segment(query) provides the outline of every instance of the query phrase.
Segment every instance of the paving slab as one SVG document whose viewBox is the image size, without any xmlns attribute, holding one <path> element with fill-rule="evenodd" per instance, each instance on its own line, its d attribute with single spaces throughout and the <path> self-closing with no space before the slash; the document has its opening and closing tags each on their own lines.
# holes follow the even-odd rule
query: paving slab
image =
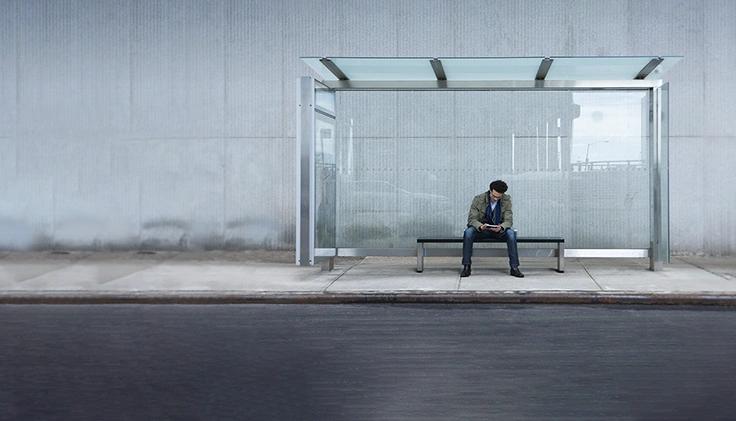
<svg viewBox="0 0 736 421">
<path fill-rule="evenodd" d="M 736 280 L 698 267 L 679 259 L 671 259 L 671 263 L 664 265 L 663 271 L 648 271 L 648 264 L 640 259 L 623 259 L 615 262 L 605 259 L 578 259 L 595 281 L 606 291 L 626 291 L 670 293 L 675 292 L 685 293 L 702 292 L 728 292 L 736 290 Z"/>
<path fill-rule="evenodd" d="M 676 256 L 671 258 L 672 263 L 682 262 L 717 275 L 729 280 L 736 280 L 736 256 L 711 256 L 707 257 L 687 256 Z"/>
<path fill-rule="evenodd" d="M 67 267 L 69 263 L 49 262 L 39 262 L 34 264 L 18 263 L 7 263 L 0 266 L 0 286 L 4 289 L 12 288 L 15 284 L 27 281 L 38 277 Z"/>
<path fill-rule="evenodd" d="M 600 291 L 601 288 L 580 265 L 573 262 L 566 264 L 566 272 L 560 273 L 549 266 L 549 259 L 527 259 L 522 261 L 520 268 L 524 274 L 525 278 L 517 278 L 510 276 L 507 262 L 500 261 L 490 268 L 481 263 L 473 265 L 473 271 L 471 277 L 461 278 L 460 290 L 522 291 Z"/>
<path fill-rule="evenodd" d="M 443 268 L 434 268 L 431 272 L 420 273 L 416 272 L 416 258 L 400 257 L 367 257 L 358 264 L 346 269 L 342 275 L 326 289 L 327 292 L 386 291 L 449 291 L 457 289 L 458 270 Z"/>
<path fill-rule="evenodd" d="M 150 255 L 132 255 L 128 253 L 115 253 L 113 254 L 95 254 L 79 259 L 70 259 L 66 262 L 62 262 L 52 271 L 34 274 L 34 276 L 18 282 L 14 285 L 10 285 L 8 289 L 15 290 L 31 290 L 44 289 L 54 291 L 87 290 L 99 290 L 106 289 L 105 284 L 110 283 L 118 279 L 134 275 L 161 264 L 166 261 L 172 255 L 165 253 Z M 38 266 L 33 259 L 22 262 L 18 260 L 15 264 L 21 273 Z M 0 267 L 12 267 L 12 265 L 1 265 Z M 39 260 L 42 267 L 44 260 Z"/>
<path fill-rule="evenodd" d="M 322 271 L 317 267 L 303 267 L 280 265 L 228 263 L 224 262 L 202 263 L 193 263 L 169 261 L 158 265 L 114 280 L 106 283 L 105 289 L 124 290 L 165 290 L 198 291 L 238 290 L 244 291 L 318 291 L 326 287 L 327 281 L 316 276 Z"/>
<path fill-rule="evenodd" d="M 89 252 L 77 253 L 61 253 L 46 252 L 42 253 L 6 253 L 0 256 L 0 286 L 4 289 L 18 282 L 25 282 L 40 276 L 58 271 L 88 257 L 94 253 Z"/>
</svg>

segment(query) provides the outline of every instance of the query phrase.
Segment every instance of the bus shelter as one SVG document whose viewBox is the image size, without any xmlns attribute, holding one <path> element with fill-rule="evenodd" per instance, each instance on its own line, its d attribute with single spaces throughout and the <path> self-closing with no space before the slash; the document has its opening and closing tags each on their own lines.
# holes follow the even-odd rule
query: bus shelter
<svg viewBox="0 0 736 421">
<path fill-rule="evenodd" d="M 634 57 L 409 58 L 301 57 L 319 77 L 300 77 L 297 84 L 296 223 L 296 264 L 332 267 L 335 256 L 416 256 L 415 239 L 427 235 L 462 235 L 471 198 L 495 179 L 504 179 L 514 200 L 514 225 L 521 235 L 551 235 L 566 238 L 565 257 L 650 257 L 650 270 L 658 270 L 669 260 L 668 133 L 668 86 L 661 77 L 682 58 L 678 56 L 642 56 Z"/>
</svg>

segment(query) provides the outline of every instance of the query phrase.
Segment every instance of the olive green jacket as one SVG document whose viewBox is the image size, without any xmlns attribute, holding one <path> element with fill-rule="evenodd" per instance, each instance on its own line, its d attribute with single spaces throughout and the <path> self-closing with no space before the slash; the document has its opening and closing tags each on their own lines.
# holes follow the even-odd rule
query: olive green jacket
<svg viewBox="0 0 736 421">
<path fill-rule="evenodd" d="M 469 211 L 467 227 L 474 227 L 479 230 L 479 228 L 482 224 L 490 222 L 486 220 L 486 210 L 489 204 L 489 194 L 488 191 L 474 197 Z M 505 193 L 499 200 L 501 208 L 500 226 L 505 230 L 511 228 L 513 225 L 513 214 L 511 197 Z"/>
</svg>

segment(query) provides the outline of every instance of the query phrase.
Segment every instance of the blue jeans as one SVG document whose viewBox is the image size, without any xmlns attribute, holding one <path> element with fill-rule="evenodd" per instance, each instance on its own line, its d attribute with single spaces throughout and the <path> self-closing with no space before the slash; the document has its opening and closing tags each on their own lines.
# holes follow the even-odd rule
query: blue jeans
<svg viewBox="0 0 736 421">
<path fill-rule="evenodd" d="M 511 229 L 507 229 L 499 233 L 488 230 L 479 231 L 474 227 L 469 227 L 464 231 L 463 246 L 463 252 L 462 265 L 471 265 L 471 259 L 473 252 L 473 243 L 475 239 L 482 238 L 494 238 L 504 240 L 506 241 L 509 258 L 509 263 L 511 267 L 519 266 L 518 252 L 517 248 L 516 233 Z"/>
</svg>

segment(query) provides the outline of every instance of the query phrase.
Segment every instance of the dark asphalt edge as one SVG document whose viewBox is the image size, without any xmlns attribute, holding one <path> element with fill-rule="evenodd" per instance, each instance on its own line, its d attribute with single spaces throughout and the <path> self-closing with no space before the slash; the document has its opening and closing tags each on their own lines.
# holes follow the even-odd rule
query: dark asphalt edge
<svg viewBox="0 0 736 421">
<path fill-rule="evenodd" d="M 543 292 L 489 292 L 477 293 L 439 292 L 435 293 L 417 292 L 338 293 L 241 293 L 237 292 L 219 293 L 194 293 L 148 292 L 144 293 L 102 293 L 86 294 L 68 293 L 0 294 L 0 304 L 51 304 L 55 305 L 104 304 L 297 304 L 374 304 L 397 303 L 446 304 L 606 304 L 629 305 L 685 305 L 736 306 L 736 294 L 721 294 L 625 293 L 602 293 L 580 292 L 555 293 Z"/>
</svg>

